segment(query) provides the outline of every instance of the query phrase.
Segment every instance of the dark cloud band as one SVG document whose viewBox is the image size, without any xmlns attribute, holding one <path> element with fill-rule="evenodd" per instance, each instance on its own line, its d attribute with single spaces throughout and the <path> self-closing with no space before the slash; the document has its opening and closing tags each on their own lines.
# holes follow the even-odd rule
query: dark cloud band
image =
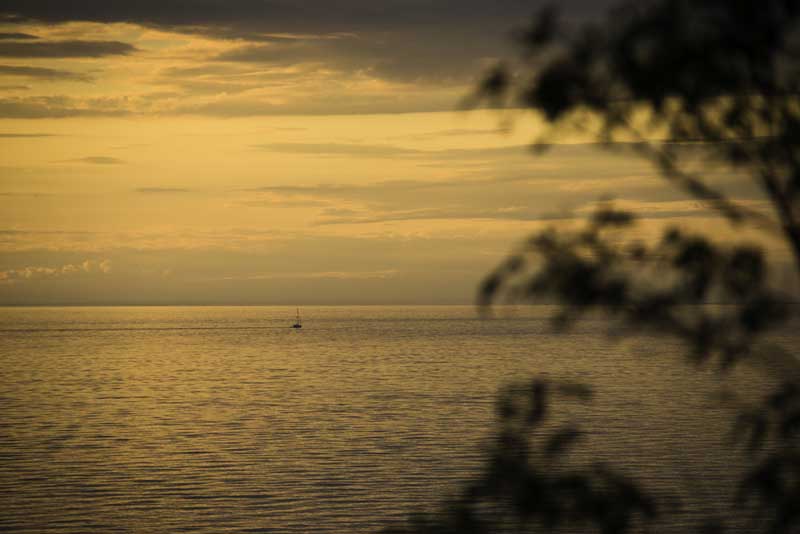
<svg viewBox="0 0 800 534">
<path fill-rule="evenodd" d="M 136 48 L 130 44 L 116 41 L 92 41 L 71 40 L 67 41 L 0 41 L 0 57 L 43 58 L 102 57 L 117 55 L 125 55 L 135 52 Z"/>
<path fill-rule="evenodd" d="M 0 75 L 5 76 L 12 76 L 23 77 L 31 79 L 50 80 L 63 80 L 86 81 L 91 81 L 90 77 L 86 75 L 69 71 L 57 69 L 38 67 L 22 66 L 0 65 Z"/>
<path fill-rule="evenodd" d="M 34 35 L 23 33 L 6 33 L 0 32 L 0 40 L 34 40 L 39 38 Z"/>
</svg>

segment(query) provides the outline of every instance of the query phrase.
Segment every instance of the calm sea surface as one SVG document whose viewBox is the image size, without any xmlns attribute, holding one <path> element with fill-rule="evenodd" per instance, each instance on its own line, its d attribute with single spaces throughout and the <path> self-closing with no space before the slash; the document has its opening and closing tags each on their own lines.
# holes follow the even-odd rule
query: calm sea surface
<svg viewBox="0 0 800 534">
<path fill-rule="evenodd" d="M 590 383 L 597 392 L 591 405 L 557 402 L 555 420 L 582 424 L 589 437 L 570 457 L 573 462 L 609 461 L 638 476 L 649 490 L 673 503 L 679 497 L 683 512 L 670 515 L 665 531 L 683 531 L 703 516 L 730 517 L 733 488 L 746 457 L 729 442 L 733 409 L 718 399 L 723 388 L 745 400 L 758 398 L 785 370 L 745 364 L 723 379 L 714 368 L 698 368 L 685 362 L 683 346 L 670 338 L 609 339 L 601 321 L 587 321 L 572 333 L 555 334 L 548 328 L 548 307 L 500 311 L 495 320 L 480 320 L 472 307 L 305 307 L 303 330 L 289 329 L 295 309 L 274 307 L 0 308 L 0 532 L 275 532 L 370 533 L 420 510 L 432 510 L 480 468 L 482 448 L 491 433 L 496 394 L 503 385 L 537 377 Z M 791 348 L 791 333 L 779 341 Z"/>
</svg>

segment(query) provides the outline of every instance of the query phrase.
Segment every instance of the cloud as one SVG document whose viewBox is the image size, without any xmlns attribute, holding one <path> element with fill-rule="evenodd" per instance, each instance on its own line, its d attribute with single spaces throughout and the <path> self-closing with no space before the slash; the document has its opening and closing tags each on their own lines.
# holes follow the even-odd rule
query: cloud
<svg viewBox="0 0 800 534">
<path fill-rule="evenodd" d="M 697 217 L 706 218 L 710 217 L 723 218 L 713 210 L 707 202 L 694 199 L 678 200 L 659 200 L 619 199 L 612 201 L 615 209 L 630 212 L 640 219 L 657 219 L 672 218 L 681 219 L 689 217 Z M 744 208 L 760 212 L 767 216 L 770 215 L 771 207 L 769 202 L 765 200 L 732 199 L 733 203 Z M 585 215 L 591 213 L 594 207 L 587 206 L 582 209 Z"/>
<path fill-rule="evenodd" d="M 0 197 L 32 197 L 36 198 L 43 197 L 49 197 L 56 196 L 52 193 L 32 192 L 26 192 L 10 191 L 8 192 L 0 192 Z M 0 232 L 0 236 L 4 233 Z"/>
<path fill-rule="evenodd" d="M 249 94 L 239 97 L 183 102 L 171 109 L 171 113 L 182 115 L 199 115 L 215 117 L 237 117 L 303 115 L 340 115 L 408 113 L 452 111 L 456 108 L 454 104 L 462 95 L 461 91 L 397 92 L 382 88 L 369 88 L 371 80 L 364 80 L 366 85 L 363 91 L 341 86 L 341 80 L 330 80 L 330 84 L 323 83 L 323 91 L 317 87 L 299 86 L 297 92 L 293 93 L 296 88 L 291 85 L 276 98 L 268 95 L 261 97 Z"/>
<path fill-rule="evenodd" d="M 39 37 L 31 34 L 15 32 L 15 33 L 0 32 L 0 40 L 32 40 L 39 39 Z"/>
<path fill-rule="evenodd" d="M 93 79 L 89 76 L 81 73 L 77 73 L 69 71 L 42 67 L 0 65 L 0 75 L 7 76 L 14 76 L 40 80 L 70 80 L 88 82 Z"/>
<path fill-rule="evenodd" d="M 544 221 L 570 219 L 576 218 L 576 215 L 568 212 L 560 213 L 549 213 L 541 209 L 535 209 L 525 206 L 512 206 L 486 209 L 464 207 L 458 208 L 432 208 L 426 209 L 385 211 L 374 213 L 367 212 L 363 214 L 354 216 L 333 215 L 329 212 L 314 224 L 321 225 L 360 224 L 422 220 L 505 220 L 528 221 Z"/>
<path fill-rule="evenodd" d="M 531 176 L 506 176 L 473 179 L 427 180 L 391 180 L 365 184 L 280 185 L 260 187 L 246 190 L 249 192 L 272 195 L 276 203 L 281 200 L 301 198 L 305 201 L 322 200 L 366 203 L 373 206 L 392 204 L 404 205 L 407 209 L 418 208 L 420 204 L 428 204 L 442 201 L 451 204 L 473 203 L 477 206 L 490 201 L 496 201 L 492 192 L 502 192 L 512 184 L 530 182 Z M 520 195 L 519 189 L 511 192 L 512 198 Z"/>
<path fill-rule="evenodd" d="M 365 153 L 387 157 L 410 158 L 420 162 L 435 161 L 450 168 L 449 179 L 393 179 L 354 183 L 338 182 L 273 184 L 247 190 L 257 196 L 240 204 L 248 206 L 264 205 L 257 195 L 269 195 L 272 204 L 295 201 L 329 203 L 318 214 L 317 225 L 353 224 L 394 221 L 433 220 L 510 220 L 531 221 L 548 220 L 576 210 L 602 197 L 617 196 L 649 204 L 640 211 L 645 218 L 692 217 L 706 208 L 666 203 L 686 200 L 687 195 L 662 180 L 649 162 L 599 150 L 592 144 L 552 146 L 548 157 L 530 158 L 528 146 L 422 151 L 399 155 L 404 151 L 385 148 L 393 145 L 369 145 L 376 148 Z M 746 182 L 734 173 L 710 169 L 705 178 L 737 200 L 759 198 L 757 192 L 742 185 Z M 341 146 L 281 144 L 273 148 L 298 153 L 327 152 L 348 155 L 360 153 L 361 145 L 349 144 Z M 482 163 L 476 170 L 470 167 L 471 162 Z"/>
<path fill-rule="evenodd" d="M 201 35 L 243 44 L 217 56 L 220 61 L 284 65 L 311 63 L 324 64 L 325 68 L 351 73 L 366 73 L 372 77 L 408 83 L 462 84 L 480 74 L 483 63 L 505 55 L 511 45 L 509 32 L 531 16 L 537 7 L 526 0 L 504 0 L 499 6 L 484 0 L 432 0 L 428 1 L 384 0 L 378 3 L 365 0 L 307 0 L 299 3 L 276 0 L 205 0 L 189 4 L 184 0 L 138 0 L 134 2 L 109 2 L 105 0 L 83 0 L 79 2 L 54 2 L 47 0 L 5 0 L 0 10 L 11 21 L 55 23 L 74 21 L 102 23 L 125 22 L 173 32 Z M 562 0 L 563 9 L 572 19 L 600 13 L 608 2 L 581 0 Z"/>
<path fill-rule="evenodd" d="M 408 134 L 400 136 L 394 136 L 395 139 L 409 139 L 419 141 L 427 141 L 433 139 L 453 137 L 471 137 L 475 136 L 479 137 L 492 136 L 496 137 L 498 133 L 502 133 L 506 131 L 502 128 L 454 128 L 452 129 L 441 130 L 415 134 Z"/>
<path fill-rule="evenodd" d="M 325 0 L 308 0 L 300 4 L 273 0 L 208 0 L 193 2 L 189 8 L 185 0 L 138 0 L 134 2 L 109 2 L 105 0 L 82 0 L 78 2 L 54 2 L 50 0 L 4 0 L 0 12 L 21 21 L 36 20 L 53 23 L 72 21 L 115 22 L 129 22 L 158 27 L 179 28 L 222 35 L 244 37 L 259 36 L 266 39 L 288 33 L 304 33 L 321 34 L 362 31 L 366 29 L 385 31 L 424 26 L 433 27 L 449 22 L 453 25 L 490 28 L 502 23 L 502 28 L 508 28 L 508 22 L 517 22 L 531 14 L 530 2 L 522 0 L 509 0 L 502 3 L 502 8 L 482 0 L 436 0 L 421 2 L 386 0 L 377 5 L 369 0 L 341 0 L 335 3 Z M 602 11 L 594 5 L 604 2 L 564 0 L 565 8 L 576 14 Z"/>
<path fill-rule="evenodd" d="M 400 210 L 372 213 L 368 212 L 355 216 L 325 216 L 314 223 L 318 225 L 367 224 L 427 220 L 483 220 L 506 221 L 535 221 L 539 222 L 580 219 L 595 209 L 595 203 L 592 202 L 576 210 L 567 210 L 560 212 L 552 212 L 545 208 L 538 209 L 525 206 L 515 206 L 485 209 L 464 207 L 460 208 L 437 208 L 413 210 Z M 644 206 L 631 210 L 641 219 L 656 219 L 698 217 L 709 217 L 708 207 L 696 206 L 681 206 L 673 207 L 661 206 L 656 210 L 646 209 L 652 206 Z"/>
<path fill-rule="evenodd" d="M 111 249 L 93 255 L 77 256 L 74 249 L 44 252 L 41 248 L 4 254 L 0 270 L 13 269 L 24 270 L 24 266 L 56 267 L 71 264 L 78 269 L 58 278 L 21 279 L 0 289 L 0 304 L 107 304 L 204 303 L 208 304 L 281 303 L 330 303 L 443 302 L 447 299 L 469 302 L 476 282 L 503 252 L 507 241 L 469 237 L 451 231 L 443 238 L 396 236 L 350 237 L 290 233 L 278 240 L 266 241 L 269 232 L 257 228 L 243 229 L 216 237 L 217 245 L 205 248 L 176 248 L 174 244 L 146 250 L 116 242 Z M 84 257 L 111 258 L 114 262 L 111 274 L 103 275 L 99 268 L 91 273 L 77 272 Z M 442 290 L 431 290 L 443 271 L 447 273 L 448 285 Z M 476 260 L 474 254 L 484 252 L 487 245 L 498 249 L 497 253 Z"/>
<path fill-rule="evenodd" d="M 93 97 L 61 95 L 10 97 L 0 98 L 0 118 L 30 118 L 117 117 L 133 115 L 142 115 L 155 112 L 159 115 L 197 115 L 211 117 L 240 117 L 306 115 L 346 115 L 380 113 L 398 113 L 452 111 L 460 91 L 439 91 L 403 93 L 395 93 L 391 91 L 373 90 L 362 92 L 355 90 L 343 90 L 338 93 L 314 92 L 312 87 L 306 87 L 311 93 L 307 95 L 294 96 L 290 87 L 285 93 L 283 87 L 277 95 L 248 93 L 240 97 L 235 94 L 213 95 L 209 98 L 177 92 L 163 92 L 147 94 Z"/>
<path fill-rule="evenodd" d="M 536 208 L 529 206 L 506 206 L 485 208 L 465 206 L 449 208 L 435 208 L 400 210 L 376 210 L 352 211 L 326 210 L 322 213 L 323 217 L 316 221 L 315 225 L 366 224 L 423 220 L 479 220 L 550 221 L 582 219 L 596 211 L 597 200 L 585 200 L 574 207 L 556 212 L 549 207 Z M 624 200 L 614 200 L 614 208 L 632 213 L 639 219 L 646 220 L 700 218 L 722 218 L 701 201 L 693 200 L 670 200 L 656 201 Z M 769 204 L 765 201 L 754 201 L 740 200 L 735 202 L 741 206 L 769 214 Z"/>
<path fill-rule="evenodd" d="M 216 63 L 202 63 L 198 62 L 186 66 L 165 68 L 159 71 L 159 76 L 155 81 L 161 83 L 180 83 L 184 84 L 206 82 L 220 83 L 224 82 L 233 83 L 248 83 L 253 88 L 261 87 L 277 83 L 284 83 L 290 81 L 301 81 L 308 78 L 319 78 L 321 73 L 309 72 L 292 68 L 272 68 L 256 65 Z"/>
<path fill-rule="evenodd" d="M 117 41 L 93 41 L 69 40 L 67 41 L 0 41 L 0 57 L 37 58 L 77 58 L 81 57 L 92 58 L 119 55 L 127 55 L 137 50 L 133 45 Z"/>
<path fill-rule="evenodd" d="M 333 143 L 300 143 L 284 142 L 254 145 L 253 148 L 277 153 L 310 154 L 316 156 L 348 156 L 374 158 L 391 158 L 413 156 L 417 157 L 454 159 L 475 158 L 485 158 L 515 155 L 528 155 L 531 149 L 530 145 L 515 145 L 504 147 L 482 147 L 463 149 L 423 150 L 387 144 Z"/>
<path fill-rule="evenodd" d="M 119 100 L 111 99 L 94 99 L 84 100 L 63 96 L 39 96 L 33 97 L 0 98 L 0 118 L 25 119 L 84 117 L 117 117 L 131 114 L 131 110 L 123 107 L 124 99 Z"/>
<path fill-rule="evenodd" d="M 40 133 L 18 133 L 10 132 L 12 133 L 5 132 L 7 133 L 0 133 L 0 138 L 33 138 L 56 137 L 58 134 Z"/>
<path fill-rule="evenodd" d="M 481 219 L 510 220 L 549 220 L 554 217 L 548 213 L 557 204 L 547 203 L 545 209 L 533 209 L 520 205 L 520 199 L 529 198 L 535 190 L 541 191 L 549 186 L 531 180 L 530 176 L 506 176 L 474 179 L 428 180 L 391 180 L 368 184 L 268 185 L 250 192 L 269 195 L 271 203 L 279 205 L 300 201 L 310 205 L 315 202 L 327 208 L 320 212 L 320 217 L 313 224 L 320 226 L 344 224 L 359 224 L 394 221 L 429 220 L 476 220 Z M 264 205 L 257 198 L 239 204 L 249 206 Z"/>
<path fill-rule="evenodd" d="M 363 157 L 393 157 L 424 154 L 425 151 L 389 145 L 356 144 L 346 143 L 272 143 L 252 146 L 255 148 L 271 152 L 299 154 L 356 156 Z"/>
<path fill-rule="evenodd" d="M 143 187 L 135 189 L 135 192 L 145 194 L 165 194 L 188 193 L 192 191 L 190 189 L 178 188 L 156 187 Z"/>
<path fill-rule="evenodd" d="M 94 273 L 104 275 L 111 273 L 112 269 L 112 262 L 108 259 L 97 260 L 87 259 L 82 262 L 66 264 L 58 267 L 36 266 L 30 266 L 2 271 L 0 271 L 0 284 L 14 284 L 21 281 L 51 279 L 69 277 Z"/>
<path fill-rule="evenodd" d="M 585 206 L 593 206 L 596 199 L 613 195 L 622 195 L 633 202 L 629 208 L 647 219 L 699 217 L 709 214 L 707 207 L 686 200 L 686 195 L 664 183 L 646 161 L 618 160 L 616 156 L 594 150 L 589 146 L 568 146 L 560 158 L 528 158 L 518 166 L 494 166 L 491 170 L 469 171 L 448 179 L 406 180 L 389 180 L 360 183 L 276 184 L 247 190 L 258 195 L 269 195 L 272 203 L 298 201 L 328 203 L 312 223 L 318 226 L 428 220 L 452 220 L 543 221 L 578 217 Z M 724 185 L 734 198 L 745 200 L 754 198 L 751 192 L 736 187 L 735 177 L 725 173 L 718 185 Z M 258 206 L 256 198 L 241 205 Z M 624 174 L 619 171 L 620 161 L 626 161 Z M 707 178 L 717 182 L 717 177 L 710 174 Z M 505 155 L 500 161 L 508 163 Z"/>
<path fill-rule="evenodd" d="M 118 165 L 126 163 L 124 160 L 114 157 L 106 156 L 91 156 L 87 157 L 67 160 L 60 160 L 66 162 L 70 162 L 83 163 L 97 165 Z"/>
<path fill-rule="evenodd" d="M 523 157 L 529 162 L 531 154 L 537 149 L 545 149 L 562 157 L 580 158 L 597 157 L 597 151 L 586 149 L 595 149 L 603 145 L 595 142 L 541 145 L 522 144 L 496 147 L 480 147 L 432 150 L 418 149 L 388 144 L 331 143 L 280 142 L 276 143 L 252 145 L 252 148 L 278 153 L 309 154 L 316 156 L 351 156 L 356 157 L 381 158 L 410 157 L 435 158 L 441 160 L 489 159 L 496 158 Z M 475 133 L 469 130 L 448 130 L 442 135 L 461 135 Z M 614 143 L 615 148 L 622 149 L 633 147 L 635 143 Z M 685 144 L 685 149 L 690 149 L 695 145 Z M 483 130 L 482 135 L 489 131 L 497 132 L 493 130 Z"/>
<path fill-rule="evenodd" d="M 241 46 L 218 55 L 214 59 L 218 61 L 233 62 L 266 63 L 273 65 L 291 65 L 308 62 L 329 62 L 337 59 L 334 48 L 326 45 L 325 39 L 289 39 L 284 41 L 274 42 L 269 44 L 249 45 Z"/>
<path fill-rule="evenodd" d="M 438 85 L 460 85 L 474 80 L 503 48 L 495 35 L 488 39 L 469 39 L 467 34 L 455 36 L 450 40 L 441 38 L 441 29 L 432 31 L 424 27 L 414 29 L 412 34 L 407 32 L 373 34 L 368 32 L 301 39 L 294 39 L 262 44 L 247 44 L 222 53 L 215 57 L 215 61 L 248 63 L 285 67 L 303 65 L 321 65 L 326 69 L 352 73 L 402 83 L 434 83 Z M 453 27 L 443 31 L 454 32 Z"/>
<path fill-rule="evenodd" d="M 27 236 L 34 235 L 62 235 L 66 234 L 71 235 L 94 235 L 94 232 L 76 231 L 50 230 L 36 230 L 14 229 L 0 229 L 0 236 L 5 235 L 23 235 Z"/>
<path fill-rule="evenodd" d="M 165 68 L 155 75 L 153 83 L 179 89 L 181 95 L 163 111 L 175 113 L 227 117 L 263 115 L 298 115 L 384 113 L 399 113 L 421 111 L 452 111 L 466 92 L 466 88 L 445 85 L 422 88 L 412 85 L 377 80 L 375 72 L 369 72 L 360 64 L 345 67 L 332 59 L 323 65 L 309 63 L 287 64 L 245 63 L 191 63 L 185 66 Z"/>
<path fill-rule="evenodd" d="M 382 280 L 396 277 L 400 272 L 396 269 L 384 269 L 386 270 L 364 271 L 330 271 L 308 272 L 271 272 L 248 274 L 233 276 L 222 277 L 221 280 L 322 280 L 326 279 L 335 280 Z"/>
<path fill-rule="evenodd" d="M 300 198 L 294 197 L 288 198 L 284 196 L 271 193 L 263 193 L 254 198 L 239 199 L 226 203 L 226 207 L 243 207 L 266 208 L 296 208 L 319 207 L 327 207 L 331 205 L 331 200 L 307 198 Z"/>
<path fill-rule="evenodd" d="M 166 68 L 153 70 L 132 80 L 169 87 L 176 95 L 149 103 L 142 99 L 140 87 L 113 84 L 115 92 L 130 90 L 131 103 L 123 108 L 139 113 L 240 117 L 279 115 L 313 115 L 452 111 L 474 86 L 490 64 L 513 53 L 510 32 L 537 9 L 527 0 L 505 0 L 498 5 L 482 0 L 383 0 L 379 2 L 363 0 L 305 0 L 299 3 L 280 0 L 139 0 L 135 2 L 96 0 L 53 2 L 49 0 L 5 0 L 0 7 L 0 20 L 43 36 L 110 39 L 94 41 L 0 40 L 0 57 L 96 57 L 132 54 L 139 47 L 148 51 L 141 64 L 157 57 Z M 0 118 L 74 117 L 92 115 L 78 107 L 45 107 L 33 102 L 0 105 Z M 588 0 L 563 0 L 564 10 L 572 17 L 603 11 Z M 137 25 L 156 31 L 139 32 L 113 23 Z M 52 26 L 73 22 L 72 31 L 52 30 Z M 106 75 L 117 76 L 119 69 L 105 68 Z M 136 64 L 137 74 L 145 70 Z"/>
</svg>

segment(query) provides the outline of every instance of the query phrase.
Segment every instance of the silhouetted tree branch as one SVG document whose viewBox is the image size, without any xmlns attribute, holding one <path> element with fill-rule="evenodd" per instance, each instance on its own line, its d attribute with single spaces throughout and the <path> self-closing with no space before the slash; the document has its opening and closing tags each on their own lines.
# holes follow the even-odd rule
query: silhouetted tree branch
<svg viewBox="0 0 800 534">
<path fill-rule="evenodd" d="M 594 130 L 598 141 L 610 145 L 618 141 L 636 141 L 631 146 L 658 166 L 663 176 L 697 198 L 706 201 L 735 223 L 752 219 L 766 224 L 763 214 L 745 209 L 728 199 L 700 177 L 681 169 L 682 146 L 702 144 L 702 150 L 714 162 L 749 175 L 772 203 L 777 220 L 800 266 L 800 69 L 798 42 L 799 3 L 789 0 L 743 1 L 717 0 L 664 0 L 657 2 L 627 2 L 612 12 L 605 23 L 590 23 L 570 31 L 560 23 L 556 9 L 546 8 L 518 36 L 522 54 L 517 66 L 499 65 L 478 89 L 495 103 L 519 105 L 539 112 L 554 132 L 584 128 L 591 118 L 599 124 Z"/>
<path fill-rule="evenodd" d="M 717 354 L 725 367 L 746 354 L 761 334 L 779 326 L 788 318 L 789 308 L 784 298 L 766 286 L 766 265 L 761 251 L 751 246 L 728 247 L 716 245 L 702 235 L 687 234 L 677 229 L 666 230 L 661 241 L 653 244 L 620 240 L 620 228 L 633 225 L 635 221 L 630 214 L 606 208 L 598 210 L 583 230 L 575 232 L 546 231 L 532 237 L 521 251 L 509 258 L 484 280 L 479 297 L 481 306 L 488 306 L 500 295 L 513 302 L 541 300 L 561 303 L 559 313 L 554 317 L 556 326 L 565 328 L 585 313 L 594 310 L 607 313 L 615 326 L 626 328 L 628 333 L 647 330 L 675 335 L 689 342 L 695 359 L 702 360 Z M 710 301 L 728 304 L 721 309 L 702 306 Z"/>
<path fill-rule="evenodd" d="M 580 130 L 591 133 L 606 149 L 628 149 L 654 163 L 663 177 L 736 225 L 748 224 L 783 237 L 800 271 L 800 2 L 789 0 L 660 0 L 623 3 L 606 20 L 570 27 L 561 22 L 557 8 L 547 7 L 516 35 L 521 57 L 500 64 L 487 75 L 477 92 L 493 106 L 522 107 L 537 112 L 549 128 L 537 144 L 545 151 L 560 132 Z M 629 334 L 650 330 L 684 339 L 695 362 L 716 358 L 725 369 L 751 354 L 754 344 L 767 333 L 785 324 L 793 310 L 774 285 L 770 288 L 766 258 L 758 246 L 720 244 L 703 235 L 668 228 L 659 242 L 647 243 L 626 239 L 626 230 L 636 223 L 632 215 L 605 207 L 598 210 L 581 231 L 548 230 L 535 235 L 487 277 L 479 290 L 479 304 L 485 310 L 498 300 L 516 302 L 545 301 L 559 303 L 554 326 L 567 329 L 589 311 L 606 313 L 611 329 Z M 637 521 L 645 523 L 657 516 L 655 502 L 638 484 L 605 467 L 563 472 L 557 460 L 561 453 L 580 444 L 581 430 L 568 426 L 548 433 L 542 426 L 552 385 L 537 380 L 522 397 L 505 394 L 500 401 L 500 426 L 484 472 L 442 515 L 422 520 L 396 532 L 530 532 L 566 526 L 604 532 L 628 532 Z M 757 407 L 743 410 L 734 427 L 737 439 L 745 443 L 753 465 L 734 492 L 738 503 L 753 513 L 752 530 L 775 534 L 800 530 L 800 385 L 789 381 Z M 704 169 L 717 168 L 746 177 L 764 193 L 772 213 L 751 209 L 729 198 L 697 172 L 688 171 L 687 160 L 702 154 Z M 703 532 L 723 532 L 722 524 L 709 519 Z M 726 303 L 723 307 L 707 306 L 711 301 Z"/>
</svg>

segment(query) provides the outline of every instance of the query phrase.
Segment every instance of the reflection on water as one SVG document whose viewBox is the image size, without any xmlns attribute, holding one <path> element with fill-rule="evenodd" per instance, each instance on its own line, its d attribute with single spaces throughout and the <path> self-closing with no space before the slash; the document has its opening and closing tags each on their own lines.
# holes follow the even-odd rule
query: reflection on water
<svg viewBox="0 0 800 534">
<path fill-rule="evenodd" d="M 721 381 L 714 370 L 692 368 L 681 359 L 682 347 L 671 339 L 643 338 L 623 343 L 607 339 L 599 323 L 590 322 L 571 334 L 553 335 L 547 327 L 545 307 L 519 310 L 503 319 L 479 320 L 471 307 L 338 307 L 305 309 L 303 331 L 290 329 L 294 309 L 273 307 L 64 308 L 0 309 L 0 530 L 19 532 L 177 532 L 368 532 L 402 519 L 411 511 L 432 508 L 480 466 L 480 446 L 492 427 L 494 398 L 501 385 L 535 375 L 592 383 L 598 395 L 589 407 L 569 407 L 562 417 L 583 425 L 590 437 L 574 460 L 624 460 L 623 466 L 640 475 L 658 495 L 701 495 L 699 503 L 684 502 L 689 523 L 697 513 L 727 514 L 731 499 L 720 488 L 732 486 L 744 457 L 729 445 L 731 412 L 714 399 Z M 753 399 L 770 381 L 768 373 L 744 366 L 726 379 L 727 388 Z"/>
</svg>

